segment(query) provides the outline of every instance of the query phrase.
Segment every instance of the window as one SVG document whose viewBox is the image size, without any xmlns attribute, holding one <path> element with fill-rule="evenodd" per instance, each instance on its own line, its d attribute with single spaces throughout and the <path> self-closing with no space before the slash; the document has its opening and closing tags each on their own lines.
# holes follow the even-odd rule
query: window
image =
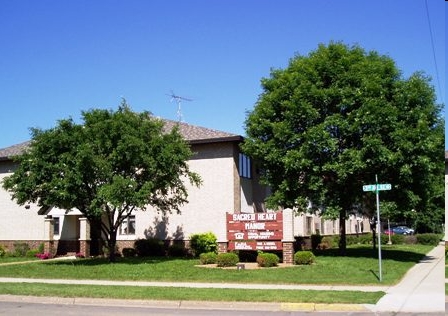
<svg viewBox="0 0 448 316">
<path fill-rule="evenodd" d="M 120 234 L 123 235 L 134 235 L 135 233 L 135 215 L 131 215 L 123 221 L 120 227 Z"/>
<path fill-rule="evenodd" d="M 247 178 L 251 178 L 251 162 L 250 158 L 245 155 L 241 153 L 239 155 L 239 175 L 242 177 Z"/>
<path fill-rule="evenodd" d="M 58 217 L 53 217 L 53 223 L 54 235 L 59 235 L 60 233 L 60 218 Z"/>
</svg>

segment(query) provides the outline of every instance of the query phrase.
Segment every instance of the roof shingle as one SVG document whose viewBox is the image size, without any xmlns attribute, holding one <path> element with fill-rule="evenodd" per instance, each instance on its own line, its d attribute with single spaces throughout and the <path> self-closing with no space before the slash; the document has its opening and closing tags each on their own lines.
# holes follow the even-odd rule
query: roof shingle
<svg viewBox="0 0 448 316">
<path fill-rule="evenodd" d="M 210 143 L 222 142 L 227 141 L 241 141 L 243 138 L 239 135 L 215 130 L 197 126 L 192 125 L 185 123 L 162 119 L 164 123 L 164 130 L 167 132 L 171 131 L 175 126 L 178 126 L 180 134 L 191 144 Z M 7 160 L 13 156 L 20 155 L 23 151 L 27 149 L 31 141 L 27 141 L 22 143 L 1 149 L 0 150 L 0 160 Z"/>
</svg>

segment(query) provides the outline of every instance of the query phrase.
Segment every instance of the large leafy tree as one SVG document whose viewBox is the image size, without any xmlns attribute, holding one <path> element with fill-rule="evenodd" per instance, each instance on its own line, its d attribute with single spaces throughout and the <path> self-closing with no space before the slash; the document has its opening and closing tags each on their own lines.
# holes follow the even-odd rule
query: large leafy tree
<svg viewBox="0 0 448 316">
<path fill-rule="evenodd" d="M 261 80 L 263 90 L 253 110 L 248 113 L 245 124 L 247 137 L 241 148 L 258 163 L 264 182 L 272 188 L 272 194 L 267 201 L 271 207 L 292 207 L 299 211 L 308 211 L 310 206 L 328 216 L 340 218 L 340 251 L 345 254 L 345 220 L 347 215 L 355 209 L 370 212 L 373 216 L 375 201 L 374 194 L 363 192 L 362 185 L 375 183 L 375 174 L 382 183 L 392 183 L 392 191 L 382 191 L 381 198 L 388 202 L 388 210 L 392 211 L 396 219 L 412 218 L 418 222 L 421 230 L 431 230 L 427 218 L 431 218 L 441 225 L 443 217 L 443 184 L 441 175 L 443 171 L 443 135 L 444 125 L 430 80 L 421 73 L 415 73 L 405 80 L 391 58 L 381 55 L 374 51 L 367 52 L 358 46 L 350 47 L 342 43 L 333 43 L 321 45 L 307 56 L 299 55 L 291 59 L 287 68 L 272 70 L 270 77 Z"/>
<path fill-rule="evenodd" d="M 153 117 L 148 113 L 133 113 L 124 100 L 117 111 L 95 109 L 82 113 L 83 124 L 77 124 L 71 119 L 60 120 L 56 127 L 46 130 L 32 129 L 32 139 L 29 150 L 17 157 L 18 167 L 12 175 L 4 179 L 3 187 L 11 192 L 13 198 L 20 204 L 33 202 L 43 207 L 55 206 L 67 210 L 76 208 L 84 214 L 92 225 L 99 226 L 109 249 L 110 261 L 114 261 L 117 231 L 124 220 L 130 216 L 133 211 L 146 209 L 149 205 L 164 213 L 180 212 L 180 206 L 187 201 L 188 194 L 185 181 L 189 181 L 194 185 L 200 185 L 200 177 L 195 173 L 190 171 L 187 162 L 193 153 L 176 128 L 170 131 L 165 131 L 163 122 Z"/>
</svg>

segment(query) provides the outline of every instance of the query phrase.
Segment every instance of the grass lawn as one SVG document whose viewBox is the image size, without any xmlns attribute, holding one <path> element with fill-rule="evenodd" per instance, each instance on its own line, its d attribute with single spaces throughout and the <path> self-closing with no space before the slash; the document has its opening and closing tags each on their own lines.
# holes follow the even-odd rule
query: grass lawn
<svg viewBox="0 0 448 316">
<path fill-rule="evenodd" d="M 270 268 L 250 270 L 242 270 L 198 267 L 199 260 L 195 259 L 139 258 L 120 258 L 115 264 L 110 264 L 103 258 L 62 261 L 42 261 L 35 263 L 4 265 L 0 267 L 0 277 L 115 280 L 195 282 L 289 284 L 376 285 L 388 285 L 397 283 L 411 267 L 433 248 L 432 246 L 414 245 L 384 245 L 382 249 L 382 261 L 383 283 L 378 282 L 378 252 L 364 246 L 349 248 L 346 257 L 337 257 L 337 250 L 330 249 L 317 253 L 316 264 L 309 266 L 293 266 L 285 268 Z M 0 294 L 13 294 L 63 296 L 72 297 L 77 296 L 144 299 L 198 300 L 251 301 L 256 297 L 257 301 L 343 303 L 374 303 L 385 293 L 379 292 L 374 293 L 339 291 L 257 290 L 215 289 L 165 288 L 102 286 L 76 286 L 40 284 L 12 284 L 0 283 Z"/>
<path fill-rule="evenodd" d="M 6 277 L 81 279 L 129 280 L 152 281 L 202 282 L 256 283 L 289 284 L 378 285 L 378 265 L 377 252 L 367 247 L 347 248 L 347 257 L 337 257 L 337 250 L 327 250 L 317 254 L 316 264 L 308 266 L 293 266 L 286 268 L 271 268 L 252 270 L 242 270 L 214 269 L 198 267 L 199 261 L 195 259 L 137 258 L 120 258 L 115 264 L 109 264 L 106 259 L 101 258 L 93 259 L 79 259 L 67 261 L 42 261 L 38 263 L 19 265 L 9 265 L 1 266 L 0 276 Z M 382 259 L 383 285 L 394 284 L 402 278 L 406 271 L 434 247 L 419 245 L 393 245 L 382 247 Z"/>
<path fill-rule="evenodd" d="M 159 300 L 190 300 L 213 301 L 244 301 L 300 303 L 327 303 L 374 304 L 386 293 L 382 292 L 333 291 L 279 290 L 259 290 L 198 288 L 174 287 L 108 286 L 76 285 L 53 284 L 15 283 L 0 283 L 0 294 L 43 296 L 66 297 L 84 297 L 97 298 L 120 299 Z"/>
</svg>

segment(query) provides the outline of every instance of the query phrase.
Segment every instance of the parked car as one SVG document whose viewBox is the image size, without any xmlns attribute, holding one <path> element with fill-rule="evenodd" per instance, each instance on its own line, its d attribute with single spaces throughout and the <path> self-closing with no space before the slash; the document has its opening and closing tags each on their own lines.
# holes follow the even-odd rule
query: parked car
<svg viewBox="0 0 448 316">
<path fill-rule="evenodd" d="M 389 235 L 394 235 L 393 229 L 386 229 L 385 231 L 384 229 L 384 234 Z"/>
<path fill-rule="evenodd" d="M 396 226 L 391 229 L 393 233 L 394 234 L 409 235 L 413 235 L 415 231 L 413 231 L 415 230 L 406 226 Z"/>
</svg>

